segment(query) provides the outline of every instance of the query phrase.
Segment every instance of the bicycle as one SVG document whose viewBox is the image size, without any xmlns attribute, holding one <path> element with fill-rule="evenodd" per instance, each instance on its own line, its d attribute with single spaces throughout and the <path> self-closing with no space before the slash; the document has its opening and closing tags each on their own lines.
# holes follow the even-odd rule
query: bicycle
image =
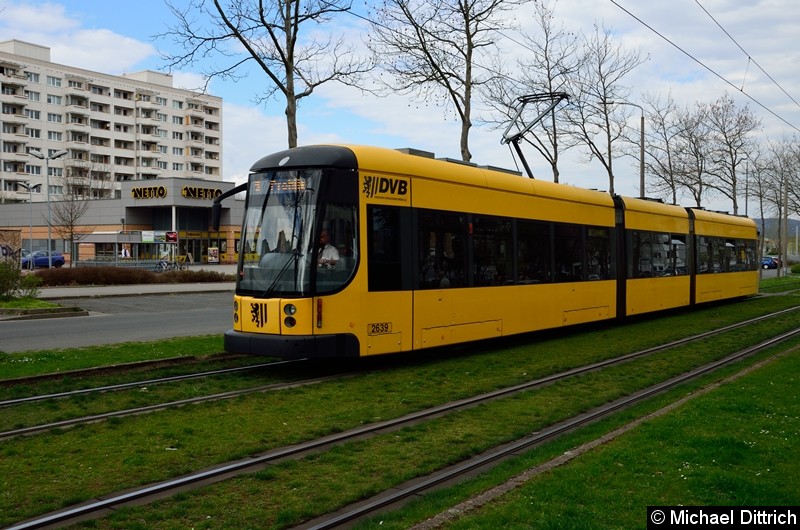
<svg viewBox="0 0 800 530">
<path fill-rule="evenodd" d="M 183 270 L 187 270 L 188 266 L 182 262 L 170 261 L 163 259 L 157 262 L 155 268 L 155 272 L 163 272 Z"/>
</svg>

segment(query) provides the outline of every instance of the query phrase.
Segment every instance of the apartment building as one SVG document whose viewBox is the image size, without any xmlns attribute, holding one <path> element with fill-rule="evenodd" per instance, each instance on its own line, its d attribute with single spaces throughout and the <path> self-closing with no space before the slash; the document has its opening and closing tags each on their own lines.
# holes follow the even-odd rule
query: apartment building
<svg viewBox="0 0 800 530">
<path fill-rule="evenodd" d="M 71 262 L 86 260 L 115 260 L 123 246 L 136 259 L 147 259 L 165 252 L 197 262 L 233 261 L 238 243 L 235 223 L 242 215 L 234 201 L 222 214 L 228 221 L 220 231 L 209 230 L 212 199 L 235 184 L 223 182 L 222 157 L 222 99 L 173 87 L 173 76 L 151 71 L 116 76 L 52 63 L 48 47 L 16 40 L 0 42 L 0 244 L 13 250 L 56 250 L 64 253 Z"/>
<path fill-rule="evenodd" d="M 16 40 L 0 41 L 0 203 L 47 201 L 49 181 L 49 200 L 58 200 L 68 195 L 73 198 L 100 199 L 121 198 L 121 182 L 152 180 L 162 178 L 182 178 L 222 181 L 222 98 L 174 88 L 172 76 L 152 71 L 146 71 L 118 76 L 52 63 L 48 47 Z"/>
</svg>

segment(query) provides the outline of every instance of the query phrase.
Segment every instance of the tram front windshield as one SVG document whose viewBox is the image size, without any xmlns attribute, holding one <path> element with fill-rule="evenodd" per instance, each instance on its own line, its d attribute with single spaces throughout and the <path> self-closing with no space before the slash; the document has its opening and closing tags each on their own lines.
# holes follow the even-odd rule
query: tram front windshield
<svg viewBox="0 0 800 530">
<path fill-rule="evenodd" d="M 335 291 L 343 287 L 353 275 L 357 256 L 356 226 L 357 188 L 355 172 L 313 169 L 273 171 L 250 174 L 246 211 L 242 229 L 237 292 L 266 297 L 300 297 Z"/>
</svg>

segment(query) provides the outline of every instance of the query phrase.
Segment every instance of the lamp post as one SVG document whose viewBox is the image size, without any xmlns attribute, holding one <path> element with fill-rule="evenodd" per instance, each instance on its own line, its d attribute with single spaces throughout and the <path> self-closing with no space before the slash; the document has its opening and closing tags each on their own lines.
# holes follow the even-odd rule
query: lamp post
<svg viewBox="0 0 800 530">
<path fill-rule="evenodd" d="M 614 104 L 623 105 L 627 105 L 639 108 L 641 112 L 640 131 L 640 198 L 645 198 L 645 164 L 644 160 L 645 142 L 645 125 L 644 108 L 640 105 L 634 103 L 622 101 L 602 101 L 606 105 L 610 105 Z"/>
<path fill-rule="evenodd" d="M 47 242 L 48 268 L 52 268 L 51 243 L 51 213 L 50 196 L 49 173 L 49 161 L 57 159 L 62 157 L 68 153 L 66 150 L 57 151 L 47 156 L 45 156 L 41 151 L 31 150 L 28 152 L 35 157 L 45 161 L 46 169 L 46 183 L 47 189 L 46 193 L 47 201 L 47 210 L 48 214 L 47 231 L 48 231 Z"/>
<path fill-rule="evenodd" d="M 41 184 L 31 185 L 31 182 L 26 183 L 18 182 L 17 184 L 22 187 L 26 189 L 29 193 L 29 206 L 30 210 L 29 229 L 29 256 L 28 265 L 30 269 L 34 269 L 33 250 L 32 246 L 33 234 L 32 230 L 33 220 L 32 193 L 35 188 L 41 189 Z"/>
</svg>

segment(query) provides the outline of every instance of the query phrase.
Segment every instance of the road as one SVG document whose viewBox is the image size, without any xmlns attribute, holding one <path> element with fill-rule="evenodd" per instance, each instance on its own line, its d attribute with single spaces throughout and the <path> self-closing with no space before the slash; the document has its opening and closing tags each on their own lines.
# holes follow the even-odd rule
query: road
<svg viewBox="0 0 800 530">
<path fill-rule="evenodd" d="M 0 352 L 11 353 L 32 350 L 54 349 L 89 346 L 135 341 L 147 341 L 182 336 L 221 334 L 232 326 L 232 292 L 228 291 L 206 292 L 54 299 L 49 300 L 64 306 L 76 306 L 91 312 L 89 317 L 52 318 L 40 320 L 0 321 Z M 777 277 L 777 270 L 762 270 L 762 278 Z"/>
<path fill-rule="evenodd" d="M 53 301 L 64 306 L 76 306 L 90 312 L 90 316 L 0 322 L 0 352 L 9 353 L 32 350 L 55 349 L 161 339 L 182 336 L 221 334 L 232 326 L 232 292 L 213 292 L 160 295 L 143 295 L 90 298 L 73 298 Z"/>
</svg>

